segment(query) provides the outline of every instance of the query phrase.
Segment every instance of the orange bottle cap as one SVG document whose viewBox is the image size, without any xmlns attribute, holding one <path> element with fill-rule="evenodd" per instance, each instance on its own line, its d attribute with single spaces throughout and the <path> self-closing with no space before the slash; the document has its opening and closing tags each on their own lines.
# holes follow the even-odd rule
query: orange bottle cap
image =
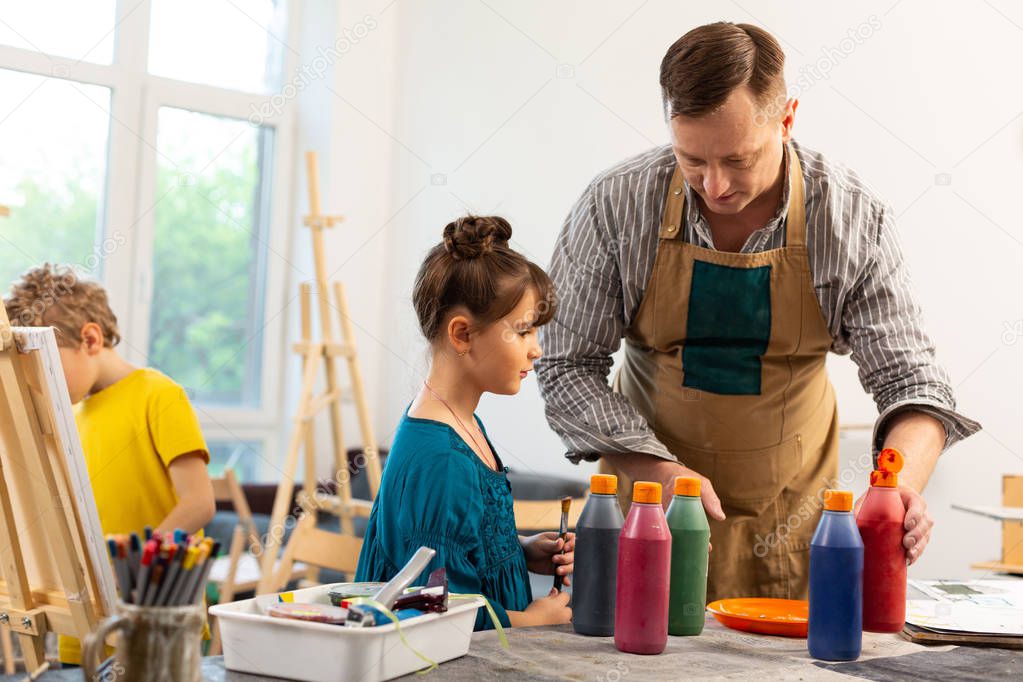
<svg viewBox="0 0 1023 682">
<path fill-rule="evenodd" d="M 662 488 L 660 483 L 639 481 L 634 482 L 632 502 L 636 503 L 651 504 L 662 504 Z"/>
<path fill-rule="evenodd" d="M 898 475 L 895 473 L 877 470 L 871 472 L 870 481 L 870 485 L 876 487 L 885 487 L 894 488 L 898 486 Z"/>
<path fill-rule="evenodd" d="M 852 510 L 853 502 L 853 494 L 849 491 L 829 489 L 825 491 L 824 498 L 824 508 L 829 511 L 848 512 Z"/>
<path fill-rule="evenodd" d="M 694 477 L 676 477 L 674 485 L 674 494 L 678 495 L 694 497 L 700 497 L 701 491 L 701 479 Z"/>
<path fill-rule="evenodd" d="M 617 493 L 617 476 L 605 474 L 596 474 L 591 476 L 590 483 L 591 494 L 605 494 L 612 495 Z"/>
<path fill-rule="evenodd" d="M 879 453 L 877 461 L 877 469 L 884 472 L 893 473 L 899 473 L 902 469 L 904 465 L 904 457 L 900 451 L 893 448 L 885 448 Z"/>
</svg>

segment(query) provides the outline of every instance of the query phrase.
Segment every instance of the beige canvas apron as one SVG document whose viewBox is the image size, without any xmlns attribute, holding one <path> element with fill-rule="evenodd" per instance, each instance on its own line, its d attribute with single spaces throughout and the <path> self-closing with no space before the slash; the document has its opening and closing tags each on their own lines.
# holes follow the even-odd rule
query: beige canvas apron
<svg viewBox="0 0 1023 682">
<path fill-rule="evenodd" d="M 823 492 L 837 475 L 838 426 L 835 395 L 825 370 L 825 358 L 832 341 L 813 289 L 806 246 L 804 188 L 800 162 L 791 146 L 788 150 L 790 195 L 784 247 L 759 253 L 721 252 L 687 243 L 682 240 L 685 197 L 683 174 L 676 168 L 669 188 L 653 270 L 638 312 L 626 334 L 625 356 L 614 386 L 636 406 L 668 449 L 684 464 L 710 479 L 728 517 L 723 523 L 710 519 L 712 545 L 708 583 L 708 600 L 752 596 L 805 599 L 808 587 L 809 543 L 820 516 Z M 624 479 L 618 483 L 626 509 L 632 482 Z"/>
</svg>

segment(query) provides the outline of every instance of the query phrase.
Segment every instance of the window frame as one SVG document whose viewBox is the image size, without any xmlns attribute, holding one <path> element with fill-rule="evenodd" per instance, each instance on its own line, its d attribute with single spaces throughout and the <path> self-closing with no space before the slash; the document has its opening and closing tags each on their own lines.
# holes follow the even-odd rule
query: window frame
<svg viewBox="0 0 1023 682">
<path fill-rule="evenodd" d="M 129 362 L 148 366 L 149 331 L 153 285 L 154 208 L 157 170 L 157 122 L 159 109 L 164 106 L 251 122 L 252 112 L 260 112 L 259 124 L 274 129 L 268 181 L 270 191 L 265 245 L 265 282 L 255 284 L 264 290 L 259 407 L 195 404 L 201 426 L 212 439 L 261 440 L 266 451 L 280 437 L 284 370 L 289 274 L 285 263 L 291 247 L 294 156 L 297 133 L 296 98 L 282 102 L 279 94 L 245 92 L 151 75 L 147 70 L 151 11 L 151 0 L 116 0 L 114 54 L 111 65 L 86 62 L 7 45 L 0 45 L 0 69 L 106 87 L 111 90 L 105 192 L 100 198 L 102 210 L 98 218 L 97 243 L 115 237 L 120 246 L 104 257 L 100 273 L 126 339 L 118 349 Z M 288 0 L 288 45 L 300 45 L 300 0 Z M 282 51 L 282 84 L 290 81 L 299 65 L 294 50 Z"/>
</svg>

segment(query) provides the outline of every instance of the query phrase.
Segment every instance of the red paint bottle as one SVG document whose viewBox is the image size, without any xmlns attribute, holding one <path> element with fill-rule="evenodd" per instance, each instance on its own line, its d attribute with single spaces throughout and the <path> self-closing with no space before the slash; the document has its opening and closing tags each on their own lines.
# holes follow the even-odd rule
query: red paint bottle
<svg viewBox="0 0 1023 682">
<path fill-rule="evenodd" d="M 905 508 L 898 490 L 898 472 L 902 469 L 903 459 L 901 453 L 893 449 L 884 449 L 878 459 L 878 470 L 871 472 L 871 485 L 855 519 L 864 544 L 863 597 L 863 630 L 872 632 L 889 633 L 902 632 L 905 620 L 907 573 L 906 551 L 903 544 L 904 532 Z"/>
<path fill-rule="evenodd" d="M 662 492 L 660 483 L 636 481 L 634 485 L 632 504 L 619 537 L 618 552 L 614 638 L 616 647 L 623 652 L 642 654 L 660 654 L 667 645 L 670 587 L 671 551 L 671 535 L 662 505 Z"/>
</svg>

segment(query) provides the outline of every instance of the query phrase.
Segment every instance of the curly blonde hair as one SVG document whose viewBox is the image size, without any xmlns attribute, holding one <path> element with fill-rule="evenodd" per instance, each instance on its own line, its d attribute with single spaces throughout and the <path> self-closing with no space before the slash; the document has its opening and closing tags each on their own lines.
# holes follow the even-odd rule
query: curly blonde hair
<svg viewBox="0 0 1023 682">
<path fill-rule="evenodd" d="M 104 338 L 104 346 L 113 348 L 121 339 L 116 317 L 110 307 L 105 289 L 97 282 L 80 279 L 73 269 L 68 266 L 47 263 L 24 272 L 20 279 L 12 285 L 10 295 L 3 301 L 12 326 L 51 326 L 55 328 L 58 345 L 72 347 L 82 342 L 81 329 L 86 323 L 95 323 L 100 327 Z"/>
</svg>

